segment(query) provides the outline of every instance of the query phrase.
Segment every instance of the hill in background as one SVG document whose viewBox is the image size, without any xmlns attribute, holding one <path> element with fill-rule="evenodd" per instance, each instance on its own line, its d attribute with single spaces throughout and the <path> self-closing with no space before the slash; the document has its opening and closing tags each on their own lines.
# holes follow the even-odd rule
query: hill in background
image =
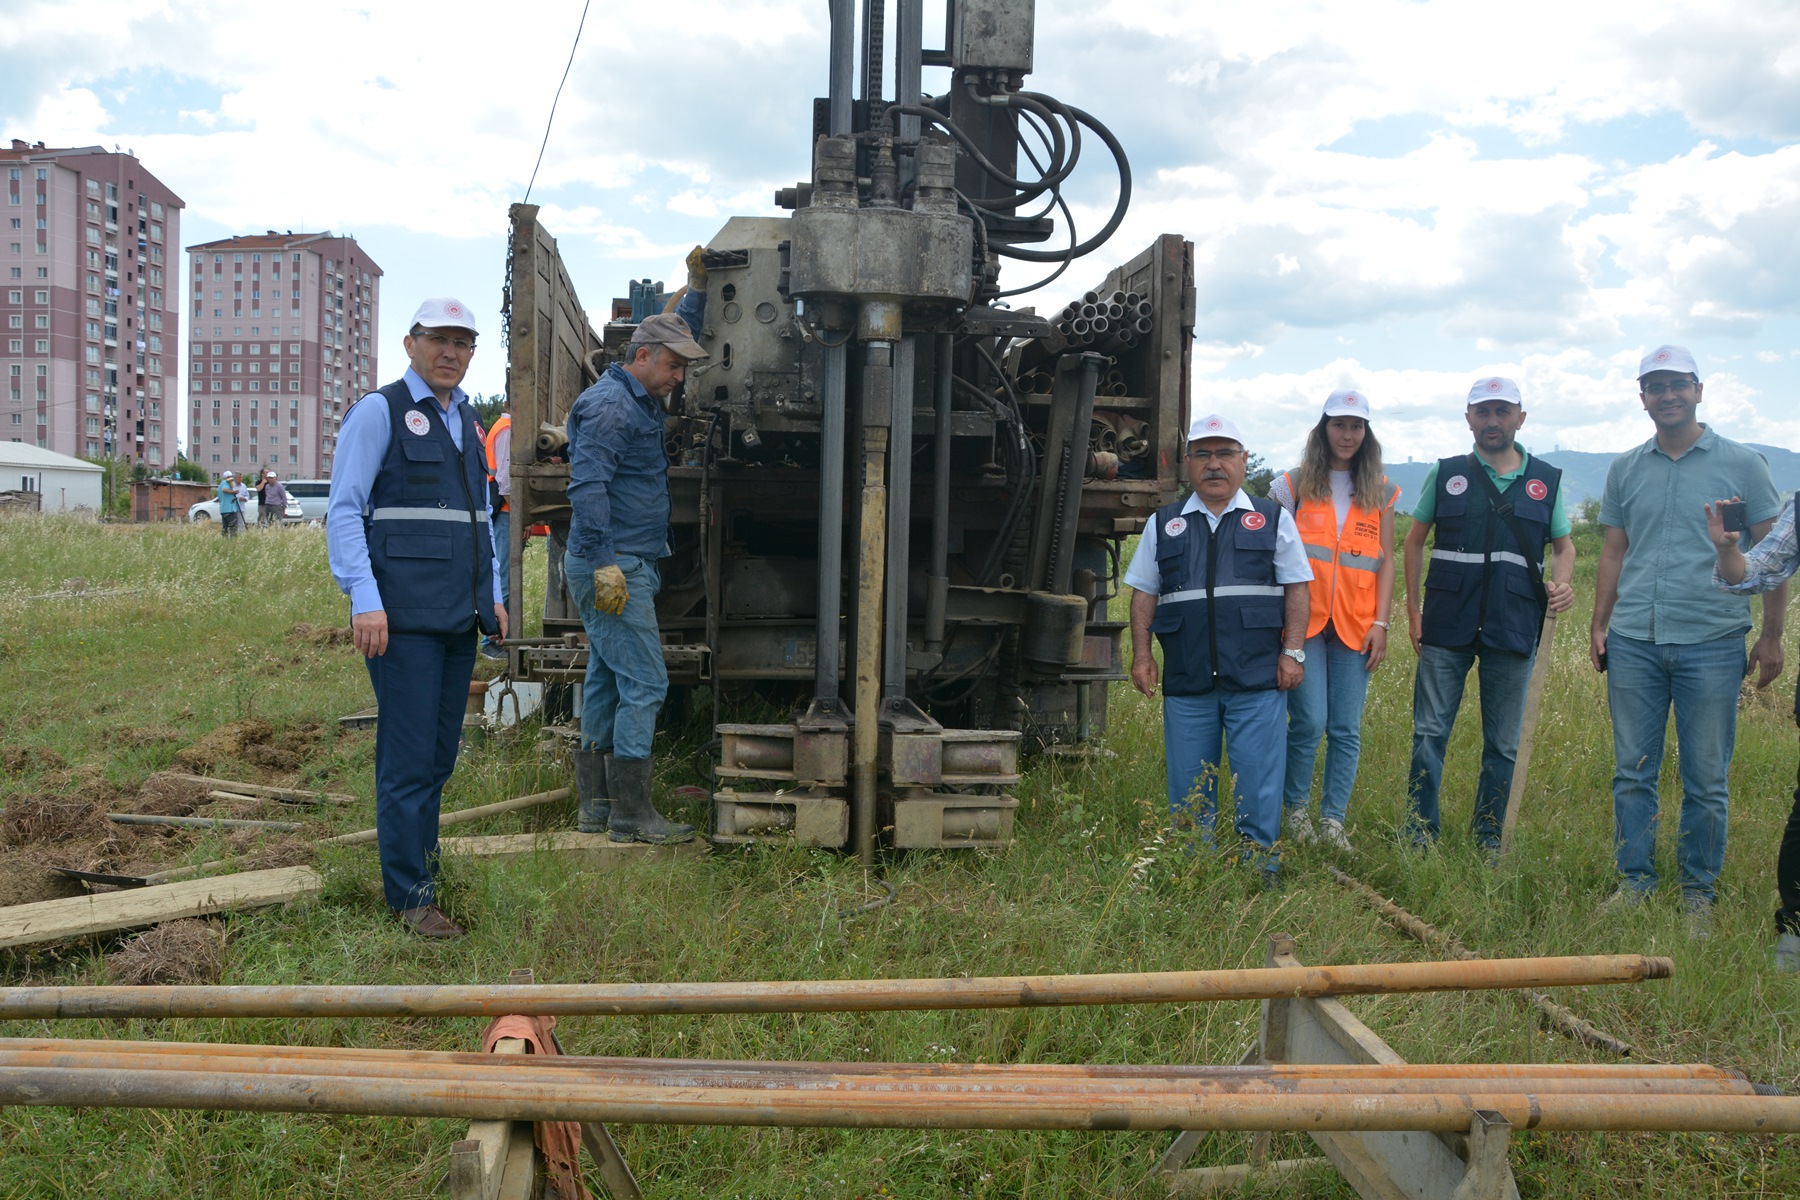
<svg viewBox="0 0 1800 1200">
<path fill-rule="evenodd" d="M 1565 503 L 1571 510 L 1589 497 L 1599 498 L 1602 494 L 1607 471 L 1617 454 L 1556 450 L 1542 454 L 1544 460 L 1561 468 L 1564 473 Z M 1760 452 L 1769 463 L 1776 488 L 1783 496 L 1800 488 L 1800 452 L 1751 443 L 1752 448 Z M 1388 478 L 1402 489 L 1401 510 L 1409 513 L 1417 499 L 1426 473 L 1434 460 L 1391 462 L 1386 467 Z"/>
</svg>

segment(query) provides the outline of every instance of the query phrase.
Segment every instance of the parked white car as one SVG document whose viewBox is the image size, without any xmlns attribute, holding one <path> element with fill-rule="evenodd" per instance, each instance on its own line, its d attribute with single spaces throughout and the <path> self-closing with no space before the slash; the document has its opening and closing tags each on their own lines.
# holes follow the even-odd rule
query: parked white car
<svg viewBox="0 0 1800 1200">
<path fill-rule="evenodd" d="M 219 518 L 219 503 L 216 497 L 192 505 L 188 511 L 189 521 L 217 522 Z M 290 493 L 282 520 L 283 525 L 299 524 L 304 518 L 301 501 Z M 243 524 L 247 527 L 255 526 L 259 517 L 259 502 L 253 493 L 243 508 Z"/>
<path fill-rule="evenodd" d="M 286 480 L 284 484 L 291 499 L 300 502 L 302 519 L 308 522 L 324 522 L 330 486 L 330 480 Z M 292 518 L 294 510 L 291 502 L 288 509 L 288 519 Z"/>
</svg>

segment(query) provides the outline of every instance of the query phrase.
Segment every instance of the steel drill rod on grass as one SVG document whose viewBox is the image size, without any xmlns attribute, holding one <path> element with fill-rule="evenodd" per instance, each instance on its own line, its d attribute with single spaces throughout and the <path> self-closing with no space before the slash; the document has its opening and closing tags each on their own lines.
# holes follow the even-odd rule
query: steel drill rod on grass
<svg viewBox="0 0 1800 1200">
<path fill-rule="evenodd" d="M 92 1017 L 309 1017 L 702 1014 L 772 1012 L 829 1012 L 1048 1007 L 1126 1003 L 1169 1003 L 1625 983 L 1671 977 L 1674 966 L 1669 958 L 1633 955 L 1517 959 L 1054 976 L 638 984 L 470 985 L 123 986 L 16 987 L 0 989 L 0 1019 Z"/>
<path fill-rule="evenodd" d="M 717 1089 L 532 1084 L 528 1087 L 314 1075 L 267 1076 L 143 1070 L 0 1067 L 0 1105 L 210 1109 L 236 1111 L 334 1113 L 403 1117 L 657 1124 L 816 1127 L 1122 1130 L 1374 1130 L 1467 1131 L 1478 1112 L 1496 1112 L 1519 1130 L 1690 1131 L 1800 1133 L 1800 1098 L 1755 1096 L 1641 1096 L 1528 1094 L 1506 1091 L 1383 1096 L 1370 1094 L 1173 1096 L 1120 1094 L 1101 1097 L 1024 1094 L 961 1096 L 919 1093 Z"/>
<path fill-rule="evenodd" d="M 0 1044 L 0 1067 L 106 1071 L 117 1068 L 164 1073 L 196 1072 L 217 1076 L 326 1075 L 339 1078 L 386 1079 L 518 1088 L 544 1086 L 724 1089 L 741 1091 L 848 1092 L 876 1085 L 882 1093 L 981 1096 L 1037 1094 L 1101 1099 L 1113 1095 L 1328 1094 L 1427 1094 L 1501 1090 L 1523 1094 L 1686 1095 L 1755 1095 L 1749 1082 L 1734 1076 L 1690 1077 L 1640 1070 L 1634 1074 L 1591 1075 L 1523 1065 L 1505 1074 L 1446 1067 L 1443 1073 L 1394 1068 L 1289 1072 L 1276 1067 L 1125 1067 L 1098 1073 L 1076 1068 L 1052 1072 L 1030 1065 L 823 1063 L 802 1071 L 780 1062 L 667 1062 L 653 1059 L 601 1060 L 553 1056 L 505 1057 L 441 1053 L 418 1060 L 314 1054 L 297 1047 L 242 1047 L 262 1054 L 211 1054 L 207 1045 L 179 1044 L 122 1051 L 108 1042 L 96 1041 L 51 1048 Z"/>
<path fill-rule="evenodd" d="M 117 824 L 190 828 L 253 829 L 281 832 L 293 832 L 306 828 L 302 823 L 283 821 L 125 813 L 108 813 L 107 820 Z"/>
</svg>

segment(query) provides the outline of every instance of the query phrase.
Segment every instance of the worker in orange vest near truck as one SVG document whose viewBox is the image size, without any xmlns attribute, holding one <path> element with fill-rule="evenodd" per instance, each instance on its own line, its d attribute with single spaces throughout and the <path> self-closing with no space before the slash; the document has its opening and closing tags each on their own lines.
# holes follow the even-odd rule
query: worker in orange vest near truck
<svg viewBox="0 0 1800 1200">
<path fill-rule="evenodd" d="M 493 541 L 501 591 L 510 613 L 511 558 L 510 549 L 510 448 L 512 419 L 510 413 L 510 400 L 503 396 L 501 400 L 502 412 L 484 438 Z M 505 650 L 491 638 L 483 641 L 482 651 L 488 658 L 504 658 Z"/>
<path fill-rule="evenodd" d="M 1333 391 L 1308 437 L 1300 466 L 1272 480 L 1269 496 L 1293 514 L 1312 569 L 1305 678 L 1289 695 L 1283 823 L 1286 836 L 1302 844 L 1320 836 L 1340 850 L 1351 849 L 1343 825 L 1360 758 L 1360 731 L 1369 675 L 1385 658 L 1395 571 L 1392 548 L 1395 505 L 1399 492 L 1384 476 L 1380 444 L 1369 425 L 1369 401 L 1359 390 Z M 1308 806 L 1321 734 L 1327 742 L 1319 830 L 1315 832 Z"/>
</svg>

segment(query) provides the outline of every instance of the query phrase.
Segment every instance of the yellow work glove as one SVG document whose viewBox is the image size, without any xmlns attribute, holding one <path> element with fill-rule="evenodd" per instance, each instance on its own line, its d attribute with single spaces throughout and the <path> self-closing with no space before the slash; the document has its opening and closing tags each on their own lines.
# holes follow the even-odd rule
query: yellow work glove
<svg viewBox="0 0 1800 1200">
<path fill-rule="evenodd" d="M 593 576 L 595 589 L 595 610 L 617 616 L 622 614 L 628 598 L 628 589 L 624 572 L 616 565 L 596 569 Z"/>
<path fill-rule="evenodd" d="M 703 263 L 703 247 L 697 244 L 687 256 L 685 261 L 688 273 L 688 287 L 690 291 L 704 291 L 707 285 L 707 270 Z"/>
</svg>

